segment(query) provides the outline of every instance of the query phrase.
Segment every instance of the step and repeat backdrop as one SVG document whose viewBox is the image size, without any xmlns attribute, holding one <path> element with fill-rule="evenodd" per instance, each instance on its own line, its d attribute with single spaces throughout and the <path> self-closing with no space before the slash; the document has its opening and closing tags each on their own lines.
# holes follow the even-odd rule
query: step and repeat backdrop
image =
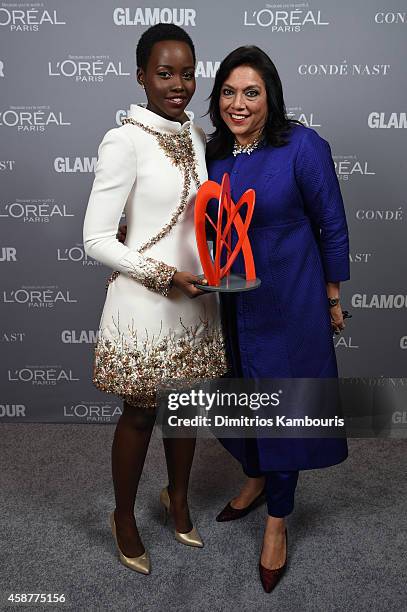
<svg viewBox="0 0 407 612">
<path fill-rule="evenodd" d="M 179 3 L 137 1 L 121 4 L 112 0 L 45 0 L 41 2 L 0 2 L 0 121 L 1 317 L 0 418 L 2 422 L 112 422 L 120 416 L 122 403 L 118 397 L 101 393 L 91 384 L 93 349 L 105 294 L 105 282 L 111 271 L 85 255 L 82 242 L 82 224 L 93 178 L 98 146 L 106 130 L 119 125 L 131 103 L 145 103 L 144 93 L 135 80 L 135 46 L 144 29 L 158 22 L 173 23 L 185 28 L 195 42 L 197 54 L 197 90 L 189 109 L 195 119 L 208 133 L 211 129 L 207 113 L 207 100 L 220 59 L 241 44 L 257 44 L 274 60 L 283 82 L 287 112 L 329 140 L 346 207 L 351 243 L 351 280 L 342 285 L 343 304 L 353 315 L 342 335 L 334 338 L 341 377 L 363 378 L 370 384 L 380 384 L 380 377 L 404 378 L 407 367 L 406 127 L 406 46 L 407 6 L 405 0 L 344 0 L 317 0 L 295 3 L 266 3 L 261 0 L 227 0 L 213 4 L 189 0 Z"/>
</svg>

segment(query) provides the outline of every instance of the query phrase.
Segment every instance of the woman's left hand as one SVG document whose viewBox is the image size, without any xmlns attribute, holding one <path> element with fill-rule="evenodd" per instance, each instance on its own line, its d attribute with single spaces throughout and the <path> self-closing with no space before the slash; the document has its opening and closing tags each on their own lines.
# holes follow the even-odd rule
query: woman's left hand
<svg viewBox="0 0 407 612">
<path fill-rule="evenodd" d="M 334 332 L 337 336 L 345 327 L 345 325 L 342 311 L 340 303 L 335 306 L 330 308 L 331 325 Z"/>
</svg>

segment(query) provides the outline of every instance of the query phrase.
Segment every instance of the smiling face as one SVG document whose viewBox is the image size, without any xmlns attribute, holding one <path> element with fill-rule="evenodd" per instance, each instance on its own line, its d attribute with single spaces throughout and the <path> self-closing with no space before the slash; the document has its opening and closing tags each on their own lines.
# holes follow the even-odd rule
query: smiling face
<svg viewBox="0 0 407 612">
<path fill-rule="evenodd" d="M 144 85 L 148 101 L 147 108 L 166 119 L 183 122 L 188 119 L 184 111 L 195 91 L 195 69 L 192 51 L 187 43 L 180 41 L 169 40 L 154 43 L 146 69 L 138 68 L 137 73 L 137 81 Z"/>
<path fill-rule="evenodd" d="M 223 84 L 220 91 L 219 108 L 221 117 L 238 142 L 243 145 L 250 143 L 259 135 L 266 121 L 268 112 L 267 94 L 262 76 L 254 69 L 246 64 L 232 70 Z"/>
</svg>

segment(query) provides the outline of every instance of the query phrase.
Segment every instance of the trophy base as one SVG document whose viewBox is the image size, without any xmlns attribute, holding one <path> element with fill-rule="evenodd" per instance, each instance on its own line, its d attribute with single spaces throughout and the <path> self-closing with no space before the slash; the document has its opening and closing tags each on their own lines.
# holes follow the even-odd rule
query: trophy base
<svg viewBox="0 0 407 612">
<path fill-rule="evenodd" d="M 257 278 L 254 280 L 247 281 L 245 275 L 237 274 L 230 274 L 230 275 L 221 279 L 219 286 L 206 285 L 202 285 L 196 282 L 195 285 L 198 289 L 209 292 L 221 292 L 223 293 L 249 291 L 255 289 L 260 286 L 261 280 Z M 201 279 L 205 277 L 200 274 Z"/>
</svg>

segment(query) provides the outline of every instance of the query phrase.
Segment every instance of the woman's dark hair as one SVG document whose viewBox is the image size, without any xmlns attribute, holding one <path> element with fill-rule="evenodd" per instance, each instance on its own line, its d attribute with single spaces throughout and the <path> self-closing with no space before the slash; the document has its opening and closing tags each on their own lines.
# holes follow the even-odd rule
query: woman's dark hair
<svg viewBox="0 0 407 612">
<path fill-rule="evenodd" d="M 226 157 L 233 151 L 234 137 L 220 116 L 219 103 L 222 85 L 234 69 L 242 65 L 247 65 L 259 72 L 263 79 L 267 95 L 268 115 L 264 129 L 263 136 L 268 144 L 277 147 L 287 144 L 286 136 L 294 123 L 300 123 L 299 121 L 287 119 L 281 81 L 275 65 L 266 53 L 256 46 L 241 46 L 233 51 L 222 61 L 216 74 L 212 91 L 209 97 L 210 101 L 208 112 L 215 130 L 210 136 L 207 148 L 207 159 L 218 159 Z"/>
<path fill-rule="evenodd" d="M 159 23 L 146 30 L 139 39 L 136 50 L 136 59 L 137 67 L 146 70 L 151 53 L 154 44 L 163 41 L 172 40 L 184 42 L 190 47 L 193 56 L 194 64 L 196 60 L 195 49 L 192 40 L 185 30 L 173 24 L 169 24 Z"/>
</svg>

